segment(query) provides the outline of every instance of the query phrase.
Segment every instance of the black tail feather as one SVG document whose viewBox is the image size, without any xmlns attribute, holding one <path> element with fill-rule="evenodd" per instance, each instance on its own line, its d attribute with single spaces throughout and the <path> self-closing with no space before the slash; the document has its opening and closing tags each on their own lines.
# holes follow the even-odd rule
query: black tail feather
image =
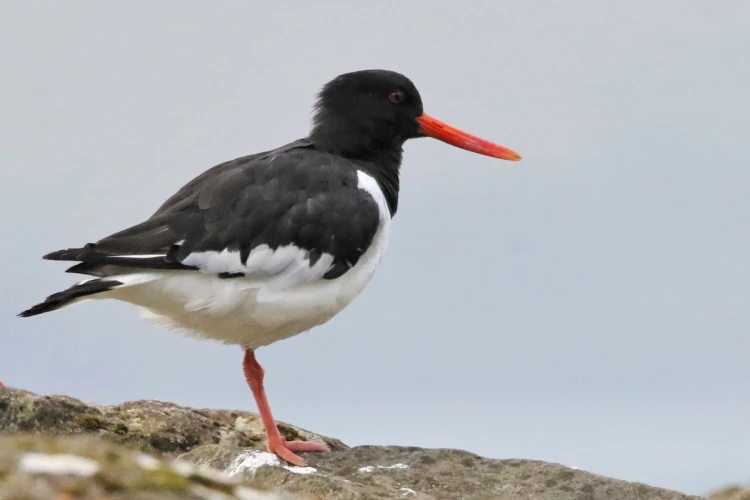
<svg viewBox="0 0 750 500">
<path fill-rule="evenodd" d="M 163 254 L 143 255 L 115 255 L 99 251 L 95 244 L 89 244 L 84 247 L 60 250 L 47 254 L 43 258 L 47 260 L 66 261 L 77 261 L 83 263 L 69 268 L 67 272 L 95 275 L 99 275 L 98 270 L 103 266 L 107 265 L 141 269 L 186 270 L 196 270 L 196 267 L 181 264 L 175 257 L 178 245 Z"/>
<path fill-rule="evenodd" d="M 60 250 L 49 253 L 43 256 L 43 259 L 48 260 L 77 261 L 81 261 L 86 259 L 86 257 L 97 253 L 93 248 L 92 243 L 83 248 L 73 248 Z"/>
<path fill-rule="evenodd" d="M 65 270 L 66 273 L 74 273 L 87 275 L 101 277 L 105 277 L 109 275 L 116 274 L 117 270 L 121 270 L 121 267 L 111 266 L 105 264 L 85 262 L 80 262 Z M 108 268 L 111 272 L 107 273 Z"/>
<path fill-rule="evenodd" d="M 80 298 L 110 290 L 124 283 L 114 280 L 96 279 L 75 285 L 66 290 L 53 294 L 46 298 L 44 302 L 38 304 L 18 314 L 21 317 L 28 317 L 52 311 L 63 307 Z"/>
</svg>

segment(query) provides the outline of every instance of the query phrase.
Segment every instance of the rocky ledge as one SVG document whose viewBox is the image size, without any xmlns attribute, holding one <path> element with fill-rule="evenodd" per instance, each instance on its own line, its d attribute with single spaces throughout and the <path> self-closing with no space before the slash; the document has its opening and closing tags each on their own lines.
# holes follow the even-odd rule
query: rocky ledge
<svg viewBox="0 0 750 500">
<path fill-rule="evenodd" d="M 607 478 L 561 465 L 529 460 L 495 460 L 458 450 L 387 446 L 349 447 L 339 441 L 288 424 L 278 423 L 286 438 L 325 442 L 333 451 L 322 454 L 303 454 L 312 466 L 304 468 L 288 466 L 264 450 L 262 427 L 257 414 L 237 411 L 194 409 L 157 401 L 139 401 L 104 407 L 90 404 L 65 396 L 43 396 L 8 387 L 0 389 L 0 499 L 173 499 L 220 500 L 224 499 L 259 500 L 310 499 L 520 500 L 532 498 L 538 500 L 684 500 L 692 497 L 673 491 Z"/>
</svg>

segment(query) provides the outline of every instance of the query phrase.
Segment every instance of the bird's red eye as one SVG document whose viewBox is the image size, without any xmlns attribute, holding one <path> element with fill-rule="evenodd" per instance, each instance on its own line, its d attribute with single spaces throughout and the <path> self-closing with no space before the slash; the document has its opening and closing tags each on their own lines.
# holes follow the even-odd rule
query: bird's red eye
<svg viewBox="0 0 750 500">
<path fill-rule="evenodd" d="M 389 96 L 389 100 L 394 104 L 398 104 L 404 101 L 405 97 L 405 96 L 404 92 L 399 90 L 399 91 L 392 92 Z"/>
</svg>

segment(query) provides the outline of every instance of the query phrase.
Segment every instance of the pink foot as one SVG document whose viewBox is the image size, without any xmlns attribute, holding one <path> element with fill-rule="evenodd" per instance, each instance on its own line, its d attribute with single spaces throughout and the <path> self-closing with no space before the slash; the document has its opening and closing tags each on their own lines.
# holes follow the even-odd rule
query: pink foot
<svg viewBox="0 0 750 500">
<path fill-rule="evenodd" d="M 301 441 L 286 441 L 282 436 L 278 435 L 268 439 L 267 447 L 268 451 L 275 454 L 284 460 L 296 466 L 307 467 L 308 463 L 303 458 L 293 453 L 296 452 L 317 452 L 330 451 L 327 446 L 311 442 Z"/>
<path fill-rule="evenodd" d="M 286 441 L 285 439 L 284 443 L 286 448 L 291 451 L 296 452 L 329 452 L 330 450 L 327 445 L 308 441 Z"/>
</svg>

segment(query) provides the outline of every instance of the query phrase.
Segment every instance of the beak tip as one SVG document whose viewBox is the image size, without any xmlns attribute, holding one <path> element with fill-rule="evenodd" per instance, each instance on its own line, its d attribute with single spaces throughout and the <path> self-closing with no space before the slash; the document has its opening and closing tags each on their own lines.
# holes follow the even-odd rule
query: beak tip
<svg viewBox="0 0 750 500">
<path fill-rule="evenodd" d="M 508 161 L 518 161 L 522 160 L 522 155 L 513 151 L 504 149 L 503 147 L 503 151 L 499 154 L 495 156 L 499 158 Z"/>
</svg>

